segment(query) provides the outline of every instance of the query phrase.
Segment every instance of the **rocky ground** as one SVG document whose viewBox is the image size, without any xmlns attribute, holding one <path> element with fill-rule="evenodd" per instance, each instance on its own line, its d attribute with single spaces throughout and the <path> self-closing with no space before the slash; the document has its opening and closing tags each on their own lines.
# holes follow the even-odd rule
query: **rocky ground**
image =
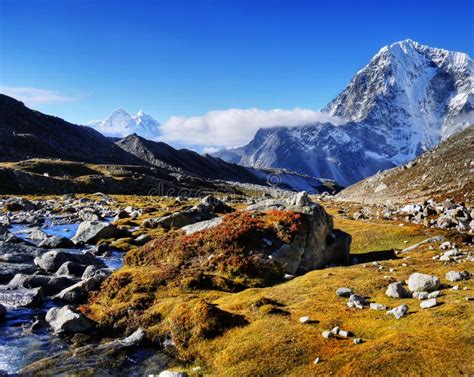
<svg viewBox="0 0 474 377">
<path fill-rule="evenodd" d="M 19 307 L 35 307 L 51 300 L 55 303 L 45 314 L 31 321 L 26 330 L 34 332 L 45 328 L 70 344 L 69 348 L 26 366 L 21 373 L 31 375 L 94 374 L 100 363 L 122 364 L 126 355 L 140 347 L 151 347 L 166 360 L 147 371 L 160 372 L 158 365 L 187 375 L 245 376 L 256 375 L 402 375 L 412 373 L 427 375 L 473 374 L 472 342 L 474 247 L 472 243 L 472 208 L 453 202 L 430 202 L 404 207 L 371 206 L 337 201 L 328 196 L 310 198 L 304 194 L 262 198 L 242 195 L 196 198 L 107 195 L 103 194 L 55 197 L 6 197 L 0 200 L 0 284 L 0 319 Z M 52 224 L 80 224 L 69 238 L 47 235 L 48 226 Z M 114 249 L 124 252 L 124 266 L 114 271 L 103 263 Z"/>
</svg>

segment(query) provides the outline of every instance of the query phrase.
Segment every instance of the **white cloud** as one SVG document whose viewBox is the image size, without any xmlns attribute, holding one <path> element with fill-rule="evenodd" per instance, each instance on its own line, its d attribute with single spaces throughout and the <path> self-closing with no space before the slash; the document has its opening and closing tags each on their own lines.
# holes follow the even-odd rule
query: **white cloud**
<svg viewBox="0 0 474 377">
<path fill-rule="evenodd" d="M 161 140 L 168 142 L 179 142 L 180 144 L 199 145 L 209 148 L 214 147 L 230 147 L 241 146 L 249 142 L 253 137 L 258 129 L 279 126 L 299 126 L 319 122 L 331 122 L 336 124 L 344 123 L 341 119 L 308 109 L 281 110 L 283 109 L 265 110 L 253 109 L 235 109 L 212 111 L 201 116 L 185 117 L 174 116 L 161 125 Z"/>
<path fill-rule="evenodd" d="M 0 86 L 0 93 L 7 95 L 25 103 L 25 105 L 30 106 L 45 104 L 58 103 L 63 103 L 76 101 L 78 99 L 73 97 L 62 94 L 56 91 L 37 88 L 29 87 L 20 87 Z"/>
</svg>

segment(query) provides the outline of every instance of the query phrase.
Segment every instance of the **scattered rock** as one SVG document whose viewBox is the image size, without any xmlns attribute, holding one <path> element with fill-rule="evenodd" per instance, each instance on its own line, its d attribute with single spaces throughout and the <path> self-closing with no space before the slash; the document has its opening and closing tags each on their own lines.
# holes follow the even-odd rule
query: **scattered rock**
<svg viewBox="0 0 474 377">
<path fill-rule="evenodd" d="M 66 261 L 68 262 L 63 263 L 60 267 L 56 272 L 57 277 L 58 276 L 80 277 L 81 277 L 84 272 L 86 268 L 87 267 L 83 264 L 76 263 L 71 261 Z"/>
<path fill-rule="evenodd" d="M 349 297 L 349 301 L 347 302 L 347 306 L 351 308 L 363 309 L 364 307 L 367 303 L 365 298 L 361 296 L 354 294 L 353 294 Z"/>
<path fill-rule="evenodd" d="M 94 276 L 81 281 L 63 290 L 53 297 L 56 299 L 71 303 L 83 303 L 87 298 L 89 292 L 99 290 L 101 284 L 103 279 L 97 276 Z"/>
<path fill-rule="evenodd" d="M 188 374 L 184 372 L 181 372 L 175 371 L 166 370 L 159 373 L 158 377 L 188 377 Z"/>
<path fill-rule="evenodd" d="M 389 315 L 393 315 L 396 319 L 400 319 L 401 318 L 407 314 L 409 309 L 407 305 L 401 305 L 397 307 L 386 312 Z"/>
<path fill-rule="evenodd" d="M 300 323 L 304 323 L 302 324 L 309 322 L 310 319 L 309 316 L 304 316 L 299 318 Z"/>
<path fill-rule="evenodd" d="M 354 344 L 358 345 L 363 343 L 364 342 L 363 339 L 359 338 L 355 338 L 353 341 Z"/>
<path fill-rule="evenodd" d="M 123 230 L 118 228 L 112 224 L 107 222 L 89 221 L 83 221 L 79 226 L 77 231 L 72 240 L 76 244 L 95 244 L 101 240 L 105 239 L 114 238 L 119 238 L 127 236 L 127 232 Z"/>
<path fill-rule="evenodd" d="M 353 292 L 353 290 L 349 288 L 343 287 L 337 289 L 336 294 L 341 297 L 350 297 Z"/>
<path fill-rule="evenodd" d="M 410 295 L 403 286 L 404 285 L 400 282 L 396 282 L 389 284 L 389 285 L 385 293 L 388 297 L 397 298 L 405 298 L 410 297 Z"/>
<path fill-rule="evenodd" d="M 87 266 L 90 265 L 94 265 L 103 268 L 107 267 L 103 262 L 90 253 L 72 253 L 59 249 L 47 252 L 40 257 L 35 258 L 34 262 L 37 266 L 46 271 L 51 272 L 56 272 L 64 263 L 69 261 Z"/>
<path fill-rule="evenodd" d="M 433 299 L 428 299 L 421 302 L 420 304 L 420 308 L 424 309 L 433 307 L 437 305 L 437 301 L 436 298 L 431 298 Z"/>
<path fill-rule="evenodd" d="M 385 305 L 377 303 L 370 303 L 369 307 L 371 308 L 369 309 L 376 310 L 385 310 L 388 308 Z"/>
<path fill-rule="evenodd" d="M 323 331 L 322 334 L 323 337 L 327 339 L 334 337 L 334 333 L 333 333 L 330 331 Z"/>
<path fill-rule="evenodd" d="M 454 271 L 450 271 L 445 275 L 446 280 L 453 282 L 464 280 L 468 280 L 470 277 L 470 273 L 467 271 L 460 271 L 462 272 Z"/>
<path fill-rule="evenodd" d="M 18 274 L 7 284 L 12 287 L 21 287 L 30 289 L 35 288 L 42 288 L 44 294 L 50 296 L 48 295 L 53 295 L 72 285 L 76 282 L 75 280 L 64 276 L 59 277 L 55 276 L 37 275 Z"/>
<path fill-rule="evenodd" d="M 38 246 L 44 248 L 48 249 L 67 248 L 72 248 L 75 246 L 74 244 L 69 238 L 57 236 L 51 236 L 47 238 L 40 242 Z"/>
<path fill-rule="evenodd" d="M 423 291 L 430 292 L 439 288 L 440 284 L 440 281 L 438 277 L 430 275 L 419 273 L 413 273 L 408 280 L 408 287 L 410 291 L 414 292 L 419 291 Z"/>
</svg>

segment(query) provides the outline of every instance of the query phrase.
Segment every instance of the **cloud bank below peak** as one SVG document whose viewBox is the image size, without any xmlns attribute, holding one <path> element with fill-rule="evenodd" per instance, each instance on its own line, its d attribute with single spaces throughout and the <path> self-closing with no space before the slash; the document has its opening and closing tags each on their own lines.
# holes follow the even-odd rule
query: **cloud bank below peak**
<svg viewBox="0 0 474 377">
<path fill-rule="evenodd" d="M 30 87 L 20 87 L 4 86 L 0 86 L 0 93 L 7 95 L 25 103 L 28 106 L 33 106 L 38 105 L 60 103 L 64 103 L 73 102 L 78 100 L 78 98 L 66 95 L 61 93 L 57 91 L 45 89 Z"/>
<path fill-rule="evenodd" d="M 170 143 L 178 143 L 182 145 L 198 145 L 209 149 L 219 147 L 233 147 L 245 145 L 253 138 L 257 130 L 261 128 L 268 128 L 280 126 L 296 127 L 317 122 L 330 122 L 337 125 L 344 123 L 342 118 L 334 117 L 314 110 L 297 108 L 290 110 L 277 109 L 267 110 L 253 109 L 232 109 L 211 111 L 201 116 L 184 117 L 174 116 L 161 125 L 161 140 Z"/>
</svg>

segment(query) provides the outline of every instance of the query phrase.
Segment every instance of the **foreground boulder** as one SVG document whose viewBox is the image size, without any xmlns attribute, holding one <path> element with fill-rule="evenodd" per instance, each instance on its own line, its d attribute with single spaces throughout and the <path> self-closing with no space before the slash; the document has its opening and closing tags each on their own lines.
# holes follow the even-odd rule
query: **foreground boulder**
<svg viewBox="0 0 474 377">
<path fill-rule="evenodd" d="M 126 235 L 126 231 L 119 229 L 114 225 L 110 223 L 106 222 L 90 221 L 85 221 L 80 224 L 78 229 L 72 239 L 75 244 L 95 244 L 101 240 L 105 239 L 114 238 L 118 238 L 122 237 Z"/>
<path fill-rule="evenodd" d="M 60 249 L 47 252 L 40 257 L 34 259 L 34 263 L 39 267 L 44 270 L 48 272 L 56 272 L 63 264 L 67 262 L 71 262 L 82 265 L 87 266 L 92 265 L 104 268 L 106 267 L 105 263 L 90 253 L 73 253 L 63 250 Z"/>
<path fill-rule="evenodd" d="M 86 333 L 93 330 L 94 326 L 92 322 L 82 314 L 75 311 L 73 309 L 71 306 L 65 306 L 61 308 L 54 307 L 50 309 L 47 313 L 45 318 L 48 323 L 56 334 L 65 334 Z"/>
<path fill-rule="evenodd" d="M 43 292 L 41 288 L 37 288 L 29 289 L 10 286 L 0 286 L 0 303 L 6 307 L 13 308 L 18 308 L 22 307 L 31 308 L 39 307 L 43 301 Z"/>
<path fill-rule="evenodd" d="M 341 264 L 346 264 L 349 260 L 349 256 L 351 240 L 351 236 L 348 234 L 339 230 L 334 231 L 332 217 L 326 213 L 324 209 L 317 204 L 312 202 L 306 192 L 302 192 L 288 199 L 280 200 L 270 199 L 248 207 L 246 211 L 288 210 L 303 213 L 308 221 L 308 225 L 306 231 L 296 236 L 292 242 L 283 245 L 272 254 L 273 259 L 279 263 L 284 267 L 286 273 L 292 274 L 301 273 L 320 268 L 332 263 Z"/>
</svg>

